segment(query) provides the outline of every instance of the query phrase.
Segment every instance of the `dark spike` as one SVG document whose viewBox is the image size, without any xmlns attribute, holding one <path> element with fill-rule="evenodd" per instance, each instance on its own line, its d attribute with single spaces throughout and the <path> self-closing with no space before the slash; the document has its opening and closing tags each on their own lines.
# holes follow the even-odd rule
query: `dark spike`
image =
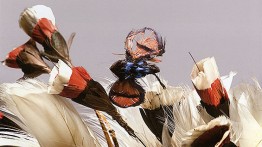
<svg viewBox="0 0 262 147">
<path fill-rule="evenodd" d="M 197 68 L 198 68 L 199 72 L 201 71 L 197 64 L 195 60 L 190 52 L 188 52 L 193 60 Z"/>
</svg>

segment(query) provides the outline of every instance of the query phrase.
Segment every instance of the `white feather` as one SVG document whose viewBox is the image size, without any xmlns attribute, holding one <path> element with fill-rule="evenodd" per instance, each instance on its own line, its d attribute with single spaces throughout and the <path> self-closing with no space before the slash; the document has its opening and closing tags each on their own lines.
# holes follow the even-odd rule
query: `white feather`
<svg viewBox="0 0 262 147">
<path fill-rule="evenodd" d="M 230 90 L 233 79 L 233 77 L 238 73 L 234 72 L 231 71 L 229 74 L 230 75 L 222 76 L 221 79 L 223 87 L 227 90 L 225 91 L 229 91 Z"/>
<path fill-rule="evenodd" d="M 254 117 L 250 112 L 246 106 L 240 103 L 237 105 L 239 105 L 238 109 L 240 117 L 241 127 L 242 125 L 242 129 L 241 131 L 243 132 L 239 140 L 239 144 L 244 147 L 248 147 L 252 146 L 257 147 L 262 146 L 262 128 Z M 241 99 L 245 99 L 245 96 L 243 95 L 239 98 Z M 261 116 L 261 113 L 260 114 Z"/>
<path fill-rule="evenodd" d="M 160 78 L 161 82 L 166 85 L 166 89 L 164 89 L 153 75 L 148 75 L 140 80 L 140 83 L 144 86 L 142 87 L 146 90 L 145 99 L 141 106 L 143 108 L 152 110 L 158 108 L 162 105 L 167 106 L 171 106 L 179 101 L 183 95 L 184 91 L 182 87 L 175 87 L 167 85 L 167 81 L 163 80 L 165 79 Z"/>
<path fill-rule="evenodd" d="M 103 146 L 107 146 L 107 142 L 105 138 L 104 133 L 102 129 L 98 119 L 95 113 L 95 110 L 81 105 L 76 103 L 72 101 L 71 102 L 73 106 L 74 106 L 84 122 L 94 133 L 96 135 L 98 140 L 102 147 Z"/>
<path fill-rule="evenodd" d="M 212 83 L 218 78 L 219 78 L 219 74 L 217 64 L 216 66 L 216 62 L 214 58 L 215 57 L 210 57 L 212 58 L 206 58 L 196 63 L 198 65 L 196 66 L 195 64 L 192 70 L 191 75 L 192 81 L 197 88 L 198 90 L 202 90 L 210 88 Z"/>
<path fill-rule="evenodd" d="M 0 99 L 8 110 L 9 110 L 14 114 L 25 124 L 26 128 L 22 128 L 27 131 L 31 134 L 37 139 L 41 146 L 100 146 L 96 138 L 93 133 L 82 121 L 80 117 L 77 112 L 71 104 L 66 98 L 55 95 L 51 95 L 47 93 L 47 86 L 41 82 L 33 79 L 28 79 L 17 83 L 7 84 L 1 84 L 0 89 Z"/>
<path fill-rule="evenodd" d="M 168 124 L 167 120 L 166 120 L 163 127 L 162 136 L 162 143 L 163 147 L 176 147 L 177 145 L 175 141 L 174 143 L 174 141 L 170 135 L 169 132 L 168 128 Z"/>
<path fill-rule="evenodd" d="M 141 117 L 139 117 L 140 114 L 138 108 L 133 108 L 132 110 L 128 110 L 124 109 L 120 110 L 121 111 L 123 115 L 122 115 L 130 126 L 134 129 L 136 133 L 146 145 L 147 146 L 152 146 L 160 145 L 156 138 L 154 136 L 146 126 L 143 121 Z M 93 109 L 79 105 L 79 104 L 73 102 L 74 107 L 75 106 L 81 117 L 84 121 L 96 135 L 102 147 L 103 146 L 107 146 L 107 142 L 106 141 L 98 119 Z M 129 147 L 134 146 L 139 147 L 143 147 L 143 145 L 128 134 L 116 121 L 112 120 L 112 117 L 105 113 L 102 113 L 105 115 L 108 122 L 112 129 L 115 131 L 116 137 L 120 147 Z"/>
<path fill-rule="evenodd" d="M 23 11 L 20 16 L 19 23 L 20 26 L 30 37 L 32 33 L 34 28 L 37 23 L 39 19 L 44 18 L 46 18 L 51 21 L 54 26 L 55 24 L 55 18 L 53 13 L 51 9 L 52 8 L 47 7 L 43 5 L 36 5 L 31 8 L 28 8 Z"/>
<path fill-rule="evenodd" d="M 49 80 L 48 93 L 51 94 L 58 94 L 62 92 L 64 88 L 64 86 L 68 84 L 69 81 L 72 74 L 72 69 L 66 64 L 61 60 L 59 60 L 57 65 L 53 67 L 52 71 L 51 71 Z"/>
<path fill-rule="evenodd" d="M 123 108 L 119 108 L 119 111 L 124 119 L 129 125 L 132 129 L 133 128 L 136 133 L 136 134 L 142 141 L 146 146 L 153 147 L 160 147 L 161 145 L 161 144 L 157 139 L 153 133 L 152 133 L 144 122 L 139 110 L 140 106 L 136 106 L 138 107 Z M 139 143 L 140 145 L 138 146 L 143 146 Z"/>
<path fill-rule="evenodd" d="M 180 147 L 182 144 L 182 139 L 187 131 L 197 127 L 198 126 L 206 124 L 205 121 L 198 112 L 197 106 L 200 104 L 200 99 L 196 92 L 197 91 L 192 91 L 188 88 L 185 88 L 185 92 L 183 97 L 179 102 L 179 103 L 174 104 L 173 112 L 175 125 L 175 130 L 172 138 Z"/>
<path fill-rule="evenodd" d="M 20 119 L 12 119 L 37 139 L 41 146 L 59 145 L 66 146 L 77 145 L 81 146 L 90 145 L 99 146 L 99 142 L 103 146 L 107 145 L 97 117 L 92 109 L 80 106 L 74 103 L 73 104 L 85 122 L 85 124 L 83 124 L 78 114 L 68 99 L 55 95 L 51 95 L 47 93 L 47 86 L 39 81 L 28 79 L 29 80 L 11 84 L 2 84 L 0 87 L 0 104 L 12 112 L 9 115 L 13 118 L 13 114 Z M 143 79 L 144 88 L 151 91 L 153 95 L 159 95 L 158 100 L 153 106 L 146 106 L 149 108 L 156 108 L 163 104 L 173 104 L 174 108 L 173 112 L 175 125 L 175 130 L 171 140 L 168 136 L 167 128 L 164 127 L 163 134 L 166 138 L 163 139 L 163 146 L 181 146 L 183 143 L 183 139 L 187 132 L 202 125 L 206 125 L 213 118 L 209 116 L 203 108 L 199 106 L 200 99 L 195 90 L 185 87 L 176 88 L 172 87 L 169 89 L 165 90 L 155 81 Z M 228 92 L 230 100 L 230 120 L 232 124 L 232 128 L 230 131 L 231 139 L 235 144 L 243 146 L 260 146 L 262 141 L 262 129 L 261 125 L 262 121 L 261 116 L 262 105 L 260 100 L 262 93 L 261 86 L 257 82 L 254 84 L 242 84 Z M 133 107 L 124 109 L 120 108 L 119 110 L 128 124 L 134 129 L 137 135 L 144 142 L 146 146 L 161 146 L 160 143 L 147 127 L 142 118 L 139 111 L 139 107 Z M 106 114 L 104 114 L 112 127 L 116 131 L 116 135 L 120 146 L 142 146 L 142 144 L 130 137 L 123 128 Z M 234 73 L 221 79 L 225 81 L 223 85 L 228 88 L 231 83 Z M 169 100 L 163 101 L 162 99 L 176 98 L 171 103 Z M 112 81 L 103 85 L 107 87 Z M 150 84 L 152 87 L 145 86 Z M 97 141 L 95 136 L 99 137 Z M 94 134 L 91 130 L 95 132 Z"/>
<path fill-rule="evenodd" d="M 0 127 L 0 146 L 12 146 L 29 147 L 40 147 L 40 146 L 37 140 L 29 134 L 27 132 L 19 130 L 14 128 Z"/>
<path fill-rule="evenodd" d="M 232 124 L 234 136 L 232 136 L 232 140 L 239 145 L 244 146 L 262 146 L 262 114 L 261 116 L 262 104 L 261 100 L 262 95 L 262 91 L 259 84 L 255 80 L 255 84 L 241 84 L 231 90 L 230 95 L 230 118 L 233 123 Z"/>
</svg>

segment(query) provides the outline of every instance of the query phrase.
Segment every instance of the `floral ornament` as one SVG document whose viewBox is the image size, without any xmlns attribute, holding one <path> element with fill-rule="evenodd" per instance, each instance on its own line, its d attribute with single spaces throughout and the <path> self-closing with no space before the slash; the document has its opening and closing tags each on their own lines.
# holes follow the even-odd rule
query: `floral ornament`
<svg viewBox="0 0 262 147">
<path fill-rule="evenodd" d="M 37 48 L 35 43 L 36 42 L 31 39 L 29 41 L 22 45 L 14 49 L 8 54 L 6 58 L 3 62 L 3 64 L 9 67 L 14 68 L 21 68 L 24 73 L 24 77 L 28 77 L 33 78 L 38 76 L 44 73 L 50 73 L 50 71 L 51 71 L 49 67 L 43 60 L 38 49 Z"/>
<path fill-rule="evenodd" d="M 187 146 L 196 147 L 204 146 L 209 147 L 224 147 L 228 146 L 235 147 L 237 146 L 233 144 L 235 143 L 230 142 L 230 136 L 231 124 L 230 120 L 226 119 L 226 117 L 222 116 L 221 116 L 209 122 L 208 124 L 199 126 L 187 132 L 185 137 L 181 140 L 183 140 L 182 145 L 184 147 L 189 147 Z"/>
<path fill-rule="evenodd" d="M 55 18 L 51 9 L 50 8 L 43 5 L 37 5 L 30 8 L 28 8 L 24 10 L 21 14 L 19 22 L 21 28 L 33 39 L 37 42 L 43 45 L 45 51 L 43 54 L 47 57 L 54 62 L 58 62 L 58 58 L 69 64 L 70 62 L 68 50 L 68 47 L 65 40 L 58 30 L 55 25 Z"/>
<path fill-rule="evenodd" d="M 191 78 L 195 88 L 197 92 L 201 99 L 201 103 L 203 107 L 204 106 L 208 113 L 214 117 L 225 114 L 225 115 L 229 116 L 229 100 L 228 95 L 226 90 L 221 83 L 221 82 L 217 66 L 214 57 L 210 58 L 207 58 L 200 61 L 194 66 L 191 74 Z"/>
</svg>

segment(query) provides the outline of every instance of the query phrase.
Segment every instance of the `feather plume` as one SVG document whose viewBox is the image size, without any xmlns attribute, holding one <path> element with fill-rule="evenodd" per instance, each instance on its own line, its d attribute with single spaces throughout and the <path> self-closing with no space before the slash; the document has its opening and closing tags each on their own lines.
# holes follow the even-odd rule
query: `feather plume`
<svg viewBox="0 0 262 147">
<path fill-rule="evenodd" d="M 214 118 L 208 114 L 203 106 L 201 106 L 199 102 L 200 98 L 196 90 L 192 90 L 186 87 L 183 87 L 184 91 L 183 96 L 179 101 L 179 102 L 174 104 L 174 110 L 173 112 L 175 125 L 175 129 L 172 139 L 176 142 L 178 146 L 182 146 L 184 136 L 186 136 L 186 132 L 198 127 L 199 126 L 208 124 Z M 230 76 L 226 76 L 222 77 L 223 80 L 221 81 L 225 87 L 226 87 L 230 88 L 231 82 L 235 73 L 231 72 Z M 232 127 L 233 129 L 234 127 L 233 125 L 236 123 L 232 123 Z"/>
<path fill-rule="evenodd" d="M 11 120 L 12 119 L 18 120 L 17 119 L 11 112 L 7 110 L 3 107 L 0 108 L 0 114 L 1 112 L 2 116 L 0 119 L 0 146 L 13 146 L 32 147 L 40 147 L 40 146 L 37 140 L 30 134 L 22 129 L 15 123 Z M 10 117 L 12 118 L 10 119 L 9 119 Z"/>
<path fill-rule="evenodd" d="M 71 68 L 66 65 L 63 61 L 59 60 L 57 65 L 53 68 L 50 74 L 48 90 L 48 93 L 53 94 L 59 94 L 63 91 L 64 87 L 64 85 L 67 85 L 69 81 L 72 74 L 72 72 Z"/>
<path fill-rule="evenodd" d="M 230 102 L 231 100 L 230 109 L 230 118 L 232 122 L 234 122 L 232 127 L 234 132 L 233 141 L 238 144 L 242 146 L 261 146 L 262 144 L 262 119 L 261 115 L 262 105 L 260 99 L 262 95 L 262 91 L 260 86 L 257 81 L 254 81 L 254 84 L 243 83 L 232 89 L 231 93 L 231 97 Z"/>
<path fill-rule="evenodd" d="M 50 71 L 51 71 L 49 67 L 43 60 L 40 54 L 40 52 L 36 46 L 35 41 L 34 41 L 31 39 L 24 44 L 14 49 L 9 53 L 4 61 L 3 60 L 4 65 L 5 65 L 12 68 L 21 68 L 21 69 L 24 73 L 24 77 L 26 77 L 33 78 L 45 73 L 50 73 Z"/>
<path fill-rule="evenodd" d="M 28 8 L 23 11 L 20 16 L 19 23 L 20 27 L 30 36 L 32 36 L 33 30 L 40 19 L 45 18 L 49 20 L 54 26 L 55 24 L 55 18 L 53 13 L 51 9 L 52 8 L 47 7 L 43 5 L 36 5 L 31 8 Z"/>
<path fill-rule="evenodd" d="M 52 70 L 50 74 L 49 82 L 48 93 L 53 94 L 58 94 L 61 96 L 63 96 L 69 98 L 75 98 L 79 96 L 85 89 L 88 83 L 87 79 L 88 80 L 92 80 L 91 79 L 89 75 L 85 70 L 84 68 L 80 67 L 73 67 L 71 68 L 65 63 L 61 60 L 59 60 L 57 64 Z"/>
<path fill-rule="evenodd" d="M 172 138 L 177 144 L 177 145 L 181 146 L 182 144 L 182 137 L 183 139 L 185 133 L 190 130 L 198 126 L 203 125 L 205 124 L 205 120 L 202 118 L 200 113 L 198 113 L 197 105 L 198 107 L 199 105 L 199 99 L 200 99 L 196 91 L 192 91 L 187 87 L 185 87 L 184 90 L 185 90 L 183 96 L 178 103 L 175 103 L 173 107 L 173 115 L 175 124 L 174 129 L 175 130 L 173 135 Z"/>
<path fill-rule="evenodd" d="M 163 128 L 162 132 L 167 138 L 166 128 L 172 132 L 172 127 L 174 131 L 171 135 L 172 139 L 169 143 L 166 138 L 162 138 L 163 142 L 162 141 L 163 146 L 170 146 L 170 144 L 173 146 L 182 146 L 182 139 L 186 132 L 197 127 L 201 125 L 205 125 L 206 124 L 213 119 L 200 104 L 200 98 L 196 91 L 192 90 L 188 87 L 184 86 L 176 87 L 169 86 L 165 80 L 161 79 L 166 86 L 166 89 L 163 89 L 161 85 L 157 82 L 155 77 L 151 76 L 146 76 L 145 78 L 141 79 L 140 83 L 142 83 L 143 87 L 146 91 L 146 95 L 144 103 L 141 106 L 145 109 L 149 109 L 155 111 L 163 108 L 163 106 L 171 106 L 169 110 L 164 110 L 165 114 L 166 115 L 158 116 L 154 118 L 160 117 L 162 120 L 162 126 L 159 128 Z M 234 75 L 232 72 L 229 76 L 222 77 L 225 86 L 230 87 L 232 79 Z M 168 123 L 167 118 L 171 118 L 173 123 Z M 151 119 L 151 123 L 156 124 L 156 122 Z M 166 123 L 168 127 L 164 126 L 164 122 Z M 148 125 L 148 120 L 144 122 Z M 150 118 L 150 115 L 146 116 Z M 171 112 L 171 114 L 167 112 Z M 148 127 L 150 128 L 150 124 Z"/>
<path fill-rule="evenodd" d="M 3 62 L 2 60 L 3 65 L 13 68 L 19 68 L 18 63 L 17 65 L 17 60 L 16 60 L 18 55 L 19 55 L 22 50 L 24 50 L 24 46 L 26 45 L 24 45 L 14 48 L 11 52 L 10 51 L 6 57 L 6 58 Z"/>
<path fill-rule="evenodd" d="M 262 91 L 257 81 L 255 84 L 240 84 L 235 88 L 231 88 L 228 94 L 230 101 L 230 118 L 223 118 L 223 120 L 227 120 L 227 122 L 231 124 L 229 129 L 230 137 L 230 142 L 226 141 L 226 145 L 236 146 L 260 146 L 262 137 L 261 122 L 261 114 L 262 106 L 259 98 L 261 98 Z M 193 136 L 192 132 L 197 131 L 193 128 L 197 128 L 200 126 L 205 125 L 210 123 L 210 121 L 215 121 L 213 117 L 206 113 L 205 108 L 202 107 L 199 102 L 200 97 L 198 95 L 196 91 L 185 87 L 184 90 L 183 97 L 176 103 L 174 103 L 173 110 L 173 114 L 175 125 L 175 130 L 172 137 L 173 142 L 172 146 L 182 146 L 185 140 L 185 136 Z M 222 84 L 229 89 L 231 84 L 234 74 L 236 73 L 232 72 L 227 76 L 222 77 Z"/>
<path fill-rule="evenodd" d="M 9 110 L 19 118 L 24 125 L 22 129 L 26 130 L 36 138 L 41 146 L 100 146 L 96 138 L 93 133 L 82 121 L 76 110 L 74 108 L 71 103 L 68 102 L 68 99 L 61 97 L 57 95 L 51 95 L 47 93 L 47 86 L 41 82 L 33 79 L 28 79 L 26 80 L 11 84 L 6 83 L 0 86 L 0 99 L 2 103 Z"/>
<path fill-rule="evenodd" d="M 0 128 L 0 146 L 12 146 L 29 147 L 40 147 L 40 146 L 37 140 L 29 134 L 27 132 L 20 130 L 16 128 L 10 128 L 6 126 L 2 127 L 1 125 Z"/>
<path fill-rule="evenodd" d="M 229 116 L 229 100 L 227 92 L 223 86 L 221 82 L 218 70 L 214 57 L 210 58 L 207 58 L 200 61 L 194 65 L 191 75 L 192 81 L 196 90 L 199 95 L 201 99 L 201 105 L 206 109 L 208 113 L 214 117 L 217 117 L 221 115 L 225 115 Z"/>
<path fill-rule="evenodd" d="M 210 57 L 212 58 L 206 58 L 200 61 L 194 65 L 193 70 L 192 68 L 191 78 L 192 76 L 192 81 L 199 91 L 200 90 L 204 90 L 212 87 L 211 86 L 211 85 L 219 76 L 218 68 L 215 61 L 214 57 Z"/>
<path fill-rule="evenodd" d="M 67 63 L 69 65 L 71 65 L 69 56 L 69 52 L 68 47 L 64 38 L 60 33 L 56 27 L 55 24 L 55 18 L 51 9 L 50 8 L 43 5 L 37 5 L 30 8 L 28 8 L 24 10 L 21 14 L 19 22 L 21 28 L 33 39 L 37 42 L 41 44 L 44 48 L 43 56 L 49 59 L 54 62 L 58 62 L 58 59 L 60 59 Z"/>
<path fill-rule="evenodd" d="M 130 127 L 134 129 L 136 136 L 138 136 L 142 142 L 143 142 L 145 146 L 160 147 L 161 145 L 161 144 L 151 131 L 149 130 L 147 126 L 144 122 L 142 117 L 140 114 L 139 108 L 142 108 L 138 106 L 138 107 L 123 108 L 119 108 L 119 113 L 120 111 L 121 115 L 124 119 L 130 126 Z"/>
<path fill-rule="evenodd" d="M 19 126 L 25 126 L 22 124 L 16 116 L 15 116 L 2 105 L 0 104 L 0 146 L 11 146 L 36 147 L 40 147 L 39 143 L 38 142 L 32 135 L 25 131 Z M 15 121 L 19 122 L 20 125 L 17 124 L 13 121 Z"/>
</svg>

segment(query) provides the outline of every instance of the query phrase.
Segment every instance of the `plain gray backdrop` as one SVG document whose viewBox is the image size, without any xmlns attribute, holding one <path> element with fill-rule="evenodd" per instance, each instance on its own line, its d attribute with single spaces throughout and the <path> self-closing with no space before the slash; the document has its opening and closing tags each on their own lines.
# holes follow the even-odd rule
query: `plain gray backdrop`
<svg viewBox="0 0 262 147">
<path fill-rule="evenodd" d="M 138 29 L 146 26 L 153 28 L 166 39 L 166 52 L 162 58 L 162 63 L 158 64 L 161 70 L 160 75 L 172 85 L 187 84 L 191 85 L 190 76 L 193 62 L 188 53 L 190 51 L 197 61 L 207 57 L 214 56 L 217 62 L 221 76 L 227 74 L 231 71 L 238 71 L 233 84 L 245 81 L 251 81 L 251 77 L 255 77 L 262 82 L 262 0 L 174 0 L 166 1 L 140 0 L 124 1 L 118 0 L 84 1 L 47 0 L 42 2 L 33 0 L 0 0 L 0 59 L 3 60 L 8 52 L 14 48 L 26 42 L 30 38 L 19 28 L 18 21 L 20 13 L 26 8 L 38 4 L 43 4 L 52 8 L 56 19 L 56 24 L 59 30 L 67 40 L 72 32 L 77 32 L 70 52 L 74 65 L 80 65 L 86 68 L 93 78 L 97 80 L 107 77 L 114 78 L 109 69 L 112 63 L 124 57 L 111 54 L 114 53 L 124 53 L 124 41 L 127 34 L 133 29 Z M 0 83 L 7 82 L 13 82 L 22 76 L 22 71 L 13 69 L 0 65 Z"/>
</svg>

